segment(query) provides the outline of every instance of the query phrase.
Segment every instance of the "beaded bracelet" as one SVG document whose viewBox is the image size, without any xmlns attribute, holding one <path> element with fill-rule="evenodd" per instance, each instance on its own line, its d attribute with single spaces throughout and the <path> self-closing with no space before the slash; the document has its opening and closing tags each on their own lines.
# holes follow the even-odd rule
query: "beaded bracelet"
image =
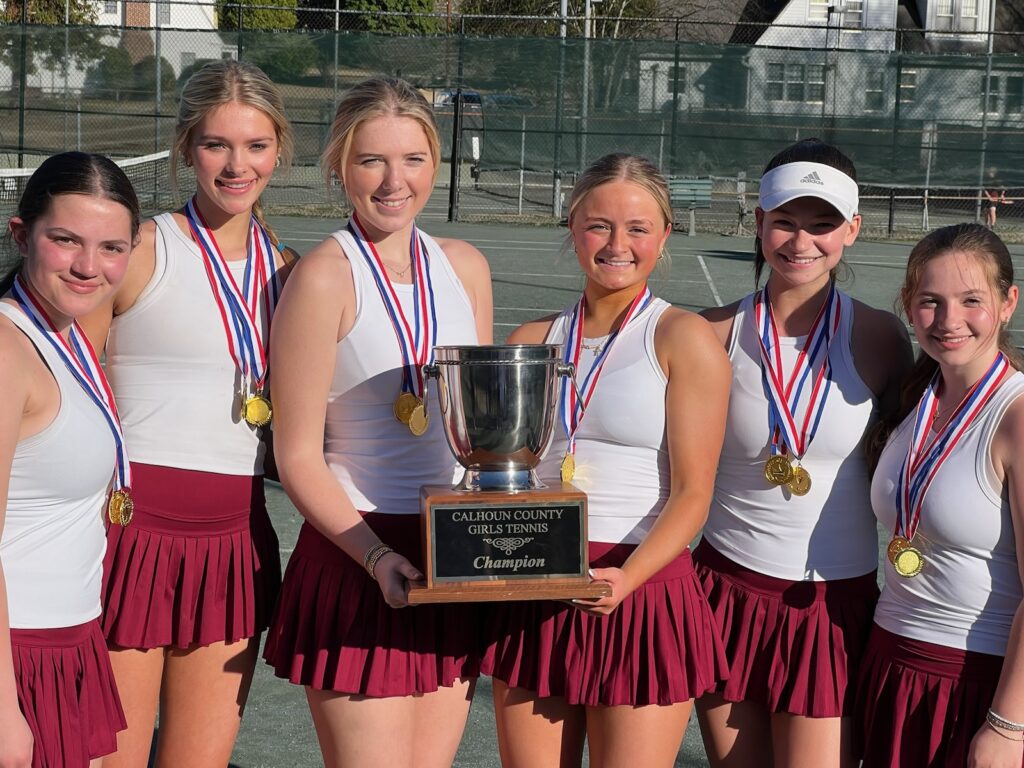
<svg viewBox="0 0 1024 768">
<path fill-rule="evenodd" d="M 1024 723 L 1019 723 L 1008 720 L 1000 715 L 990 708 L 987 713 L 986 718 L 988 723 L 998 728 L 1008 731 L 1019 733 L 1024 733 Z"/>
<path fill-rule="evenodd" d="M 363 563 L 365 569 L 371 578 L 375 579 L 374 570 L 377 563 L 384 555 L 394 551 L 390 546 L 380 542 L 369 549 L 364 556 Z"/>
</svg>

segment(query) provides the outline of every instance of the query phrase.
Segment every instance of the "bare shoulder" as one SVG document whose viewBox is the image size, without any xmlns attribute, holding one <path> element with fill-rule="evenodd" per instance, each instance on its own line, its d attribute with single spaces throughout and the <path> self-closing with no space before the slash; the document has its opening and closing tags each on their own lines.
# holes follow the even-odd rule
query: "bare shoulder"
<svg viewBox="0 0 1024 768">
<path fill-rule="evenodd" d="M 673 306 L 667 309 L 659 320 L 655 335 L 655 344 L 657 349 L 667 343 L 673 349 L 685 352 L 699 351 L 709 346 L 720 350 L 721 346 L 713 324 L 701 313 L 696 313 Z"/>
<path fill-rule="evenodd" d="M 539 344 L 544 343 L 558 314 L 551 314 L 522 324 L 509 335 L 506 343 L 513 344 Z"/>
<path fill-rule="evenodd" d="M 293 292 L 299 288 L 304 292 L 310 292 L 319 295 L 328 295 L 346 286 L 352 285 L 351 268 L 347 255 L 336 239 L 328 238 L 318 244 L 300 259 L 291 264 L 287 285 Z"/>
<path fill-rule="evenodd" d="M 699 313 L 710 325 L 716 336 L 723 347 L 727 346 L 734 320 L 741 302 L 737 301 L 724 306 L 706 308 Z"/>
<path fill-rule="evenodd" d="M 869 341 L 880 357 L 887 357 L 896 352 L 904 352 L 910 350 L 910 338 L 906 327 L 902 320 L 889 311 L 872 307 L 854 298 L 854 331 L 861 338 Z"/>
</svg>

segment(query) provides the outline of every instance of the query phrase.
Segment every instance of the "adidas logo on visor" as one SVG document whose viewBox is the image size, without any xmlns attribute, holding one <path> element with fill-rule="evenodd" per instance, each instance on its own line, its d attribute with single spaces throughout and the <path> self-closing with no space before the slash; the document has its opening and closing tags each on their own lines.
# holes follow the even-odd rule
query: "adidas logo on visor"
<svg viewBox="0 0 1024 768">
<path fill-rule="evenodd" d="M 801 179 L 800 182 L 802 184 L 810 183 L 824 186 L 824 182 L 820 178 L 817 172 L 813 171 Z"/>
</svg>

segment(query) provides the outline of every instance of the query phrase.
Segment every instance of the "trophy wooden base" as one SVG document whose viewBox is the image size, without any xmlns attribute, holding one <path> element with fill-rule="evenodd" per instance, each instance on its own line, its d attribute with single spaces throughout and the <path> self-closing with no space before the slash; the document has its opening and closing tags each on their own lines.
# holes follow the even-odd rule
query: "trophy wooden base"
<svg viewBox="0 0 1024 768">
<path fill-rule="evenodd" d="M 493 491 L 462 491 L 443 486 L 426 486 L 421 491 L 421 516 L 425 581 L 410 588 L 410 604 L 596 598 L 611 595 L 610 585 L 588 579 L 586 495 L 567 482 L 556 488 L 515 492 Z"/>
</svg>

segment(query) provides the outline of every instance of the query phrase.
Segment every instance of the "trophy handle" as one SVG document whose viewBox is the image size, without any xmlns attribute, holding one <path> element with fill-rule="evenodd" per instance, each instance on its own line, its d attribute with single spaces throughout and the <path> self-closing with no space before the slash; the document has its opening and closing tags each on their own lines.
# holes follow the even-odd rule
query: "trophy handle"
<svg viewBox="0 0 1024 768">
<path fill-rule="evenodd" d="M 440 366 L 432 363 L 427 363 L 422 368 L 422 372 L 425 378 L 436 378 L 438 382 L 438 388 L 439 404 L 441 412 L 446 415 L 448 410 L 448 403 L 446 382 L 441 374 Z"/>
<path fill-rule="evenodd" d="M 569 377 L 578 400 L 582 401 L 582 396 L 575 377 L 575 365 L 570 362 L 560 362 L 556 364 L 556 375 L 560 377 Z"/>
</svg>

